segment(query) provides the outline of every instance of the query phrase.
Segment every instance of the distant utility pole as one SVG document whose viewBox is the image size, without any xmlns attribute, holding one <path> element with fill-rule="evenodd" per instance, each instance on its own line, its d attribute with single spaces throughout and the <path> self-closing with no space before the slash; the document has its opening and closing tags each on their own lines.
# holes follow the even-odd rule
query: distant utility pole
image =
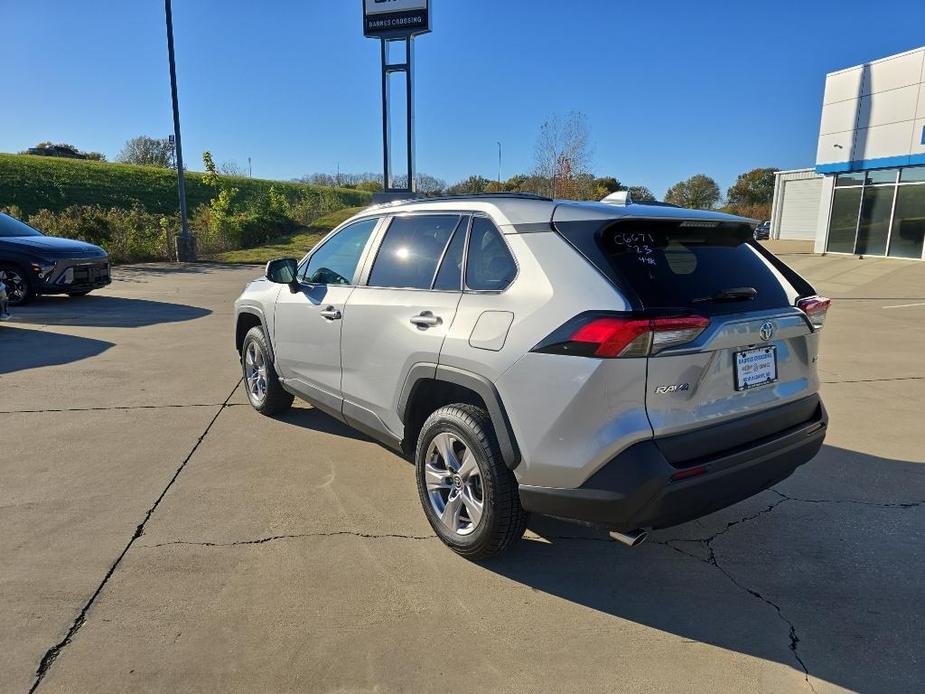
<svg viewBox="0 0 925 694">
<path fill-rule="evenodd" d="M 184 167 L 183 163 L 177 90 L 171 0 L 165 0 L 165 9 L 169 65 L 174 126 L 175 156 L 178 178 L 178 187 L 181 224 L 181 233 L 177 240 L 177 261 L 186 262 L 195 261 L 196 257 L 195 239 L 191 234 L 188 225 Z"/>
<path fill-rule="evenodd" d="M 248 165 L 249 177 L 252 178 L 252 165 L 251 158 L 249 155 L 248 160 Z"/>
<path fill-rule="evenodd" d="M 500 187 L 502 179 L 502 144 L 499 140 L 497 143 L 498 147 L 498 183 Z"/>
</svg>

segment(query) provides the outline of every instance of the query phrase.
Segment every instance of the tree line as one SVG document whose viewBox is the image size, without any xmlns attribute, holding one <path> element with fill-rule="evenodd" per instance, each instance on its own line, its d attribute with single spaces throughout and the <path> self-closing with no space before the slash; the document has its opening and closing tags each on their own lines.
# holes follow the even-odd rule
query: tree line
<svg viewBox="0 0 925 694">
<path fill-rule="evenodd" d="M 588 118 L 580 112 L 550 115 L 540 126 L 535 145 L 533 169 L 528 173 L 518 174 L 500 182 L 475 174 L 449 185 L 441 178 L 425 173 L 415 175 L 416 190 L 425 195 L 450 195 L 504 192 L 531 192 L 559 199 L 598 200 L 614 192 L 627 191 L 635 202 L 653 202 L 658 200 L 648 186 L 635 183 L 626 183 L 613 176 L 592 174 L 593 146 Z M 669 187 L 663 198 L 665 203 L 693 209 L 716 209 L 764 221 L 770 217 L 776 168 L 763 167 L 742 173 L 724 195 L 716 181 L 705 173 L 698 173 Z M 117 158 L 117 162 L 162 167 L 173 167 L 175 163 L 173 142 L 169 139 L 140 136 L 127 141 Z M 385 189 L 382 173 L 312 173 L 294 180 L 319 186 L 345 188 L 374 193 Z M 27 153 L 106 160 L 102 154 L 81 152 L 74 146 L 42 143 Z M 213 167 L 225 176 L 242 176 L 246 173 L 233 160 Z M 393 179 L 393 188 L 407 188 L 407 177 Z"/>
<path fill-rule="evenodd" d="M 628 191 L 634 202 L 654 202 L 658 199 L 646 185 L 628 184 L 612 176 L 599 176 L 591 172 L 592 149 L 590 127 L 586 116 L 578 112 L 552 115 L 540 127 L 535 147 L 533 171 L 515 175 L 503 181 L 494 180 L 475 174 L 449 185 L 439 178 L 426 174 L 417 175 L 417 191 L 426 195 L 453 195 L 504 192 L 531 192 L 559 199 L 599 200 L 613 192 Z M 681 207 L 695 209 L 716 209 L 760 220 L 769 219 L 774 190 L 775 168 L 763 167 L 742 173 L 724 195 L 716 181 L 706 174 L 699 173 L 670 186 L 662 201 Z M 383 190 L 383 175 L 370 173 L 352 174 L 339 172 L 335 174 L 315 173 L 296 180 L 317 185 L 345 187 L 375 192 Z M 394 187 L 405 187 L 406 179 L 394 181 Z"/>
</svg>

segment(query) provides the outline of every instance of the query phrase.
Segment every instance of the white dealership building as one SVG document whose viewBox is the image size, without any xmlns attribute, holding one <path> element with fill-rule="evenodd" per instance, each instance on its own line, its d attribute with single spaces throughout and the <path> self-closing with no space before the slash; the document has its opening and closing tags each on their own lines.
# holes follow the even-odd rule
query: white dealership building
<svg viewBox="0 0 925 694">
<path fill-rule="evenodd" d="M 925 47 L 827 74 L 826 78 L 815 167 L 777 173 L 772 214 L 772 238 L 812 240 L 816 252 L 838 253 L 925 259 L 925 52 Z"/>
</svg>

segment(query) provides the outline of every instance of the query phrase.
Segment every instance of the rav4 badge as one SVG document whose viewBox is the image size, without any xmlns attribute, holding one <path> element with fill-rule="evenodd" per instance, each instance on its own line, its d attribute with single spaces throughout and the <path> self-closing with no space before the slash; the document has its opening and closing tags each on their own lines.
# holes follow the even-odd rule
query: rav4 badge
<svg viewBox="0 0 925 694">
<path fill-rule="evenodd" d="M 682 384 L 658 386 L 655 390 L 655 394 L 666 394 L 671 393 L 688 391 L 690 389 L 690 385 L 687 383 L 682 383 Z"/>
</svg>

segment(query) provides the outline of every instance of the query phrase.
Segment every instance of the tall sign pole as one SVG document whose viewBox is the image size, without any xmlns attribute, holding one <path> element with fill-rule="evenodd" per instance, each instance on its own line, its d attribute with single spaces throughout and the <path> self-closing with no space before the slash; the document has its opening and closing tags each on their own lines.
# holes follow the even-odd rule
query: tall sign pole
<svg viewBox="0 0 925 694">
<path fill-rule="evenodd" d="M 379 39 L 381 43 L 383 166 L 384 192 L 373 197 L 377 201 L 386 201 L 416 196 L 414 77 L 414 37 L 432 31 L 430 0 L 362 0 L 364 12 L 364 33 L 366 37 Z M 393 171 L 391 117 L 392 104 L 390 82 L 392 74 L 404 74 L 406 124 L 404 128 L 407 176 L 402 186 L 396 185 L 398 178 Z M 390 49 L 400 49 L 401 58 L 393 60 Z"/>
<path fill-rule="evenodd" d="M 188 222 L 184 167 L 183 164 L 176 75 L 171 0 L 165 0 L 165 6 L 168 52 L 174 127 L 175 155 L 175 162 L 177 168 L 181 232 L 177 240 L 177 260 L 183 262 L 196 261 L 196 254 L 195 239 L 190 232 Z"/>
</svg>

